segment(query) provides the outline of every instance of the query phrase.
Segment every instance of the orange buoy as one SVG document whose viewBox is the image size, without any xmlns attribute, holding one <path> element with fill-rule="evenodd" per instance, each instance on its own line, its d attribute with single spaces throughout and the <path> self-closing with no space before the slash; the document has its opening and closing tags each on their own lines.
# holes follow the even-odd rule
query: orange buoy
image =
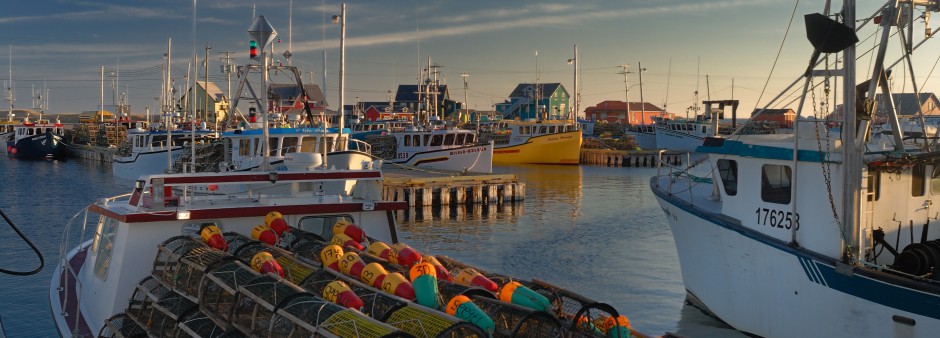
<svg viewBox="0 0 940 338">
<path fill-rule="evenodd" d="M 251 238 L 270 245 L 276 245 L 278 238 L 277 233 L 265 224 L 259 224 L 252 229 Z"/>
<path fill-rule="evenodd" d="M 365 234 L 363 230 L 354 224 L 349 222 L 344 219 L 341 219 L 334 224 L 332 231 L 335 234 L 344 234 L 348 236 L 357 242 L 361 242 L 365 239 Z"/>
<path fill-rule="evenodd" d="M 320 255 L 320 260 L 322 265 L 329 268 L 339 272 L 340 270 L 339 265 L 339 261 L 344 254 L 344 250 L 338 245 L 333 244 L 325 247 L 321 250 Z"/>
<path fill-rule="evenodd" d="M 200 236 L 205 243 L 211 247 L 223 251 L 227 251 L 229 247 L 227 242 L 224 238 L 221 231 L 215 224 L 210 224 L 203 227 L 200 231 Z"/>
<path fill-rule="evenodd" d="M 335 234 L 330 242 L 333 244 L 339 245 L 343 247 L 349 247 L 359 251 L 363 250 L 363 246 L 348 236 L 344 234 Z"/>
<path fill-rule="evenodd" d="M 322 295 L 327 300 L 348 308 L 359 310 L 363 309 L 364 303 L 350 288 L 346 283 L 338 280 L 329 283 L 323 290 Z"/>
<path fill-rule="evenodd" d="M 438 298 L 439 294 L 437 275 L 435 267 L 431 264 L 426 262 L 422 262 L 414 265 L 410 270 L 410 277 L 415 293 L 416 301 L 420 304 L 433 309 L 437 309 L 440 306 Z"/>
<path fill-rule="evenodd" d="M 498 284 L 471 268 L 464 268 L 457 271 L 455 279 L 458 284 L 469 286 L 478 286 L 495 293 L 499 291 L 499 287 Z"/>
<path fill-rule="evenodd" d="M 422 256 L 422 260 L 432 264 L 435 268 L 437 273 L 437 277 L 439 280 L 452 281 L 454 280 L 452 275 L 450 273 L 435 257 L 430 255 Z"/>
<path fill-rule="evenodd" d="M 274 219 L 279 218 L 283 218 L 283 216 L 280 212 L 274 211 L 270 211 L 272 212 L 267 213 L 265 217 L 265 224 L 269 226 Z"/>
<path fill-rule="evenodd" d="M 340 271 L 348 276 L 357 277 L 361 276 L 362 271 L 365 266 L 365 264 L 356 252 L 346 252 L 341 258 L 339 262 Z"/>
<path fill-rule="evenodd" d="M 604 328 L 605 336 L 611 338 L 630 337 L 630 323 L 628 318 L 622 314 L 617 317 L 609 317 L 605 319 L 603 324 Z"/>
<path fill-rule="evenodd" d="M 360 276 L 360 280 L 374 287 L 381 289 L 383 284 L 384 280 L 388 274 L 386 270 L 380 263 L 373 262 L 366 265 L 363 269 Z"/>
<path fill-rule="evenodd" d="M 251 267 L 256 271 L 262 273 L 273 273 L 279 275 L 280 277 L 284 277 L 284 273 L 282 268 L 278 262 L 274 258 L 270 253 L 262 251 L 253 256 L 251 260 Z"/>
<path fill-rule="evenodd" d="M 374 256 L 379 257 L 386 260 L 389 260 L 391 249 L 388 245 L 382 242 L 376 241 L 371 244 L 368 248 L 368 253 Z"/>
<path fill-rule="evenodd" d="M 391 252 L 389 255 L 389 261 L 393 263 L 408 267 L 412 266 L 416 263 L 421 261 L 421 255 L 418 251 L 403 243 L 396 243 L 391 246 Z"/>
<path fill-rule="evenodd" d="M 392 272 L 385 277 L 382 284 L 382 288 L 384 291 L 409 300 L 415 300 L 415 292 L 413 287 L 409 281 L 401 274 L 397 272 Z"/>
</svg>

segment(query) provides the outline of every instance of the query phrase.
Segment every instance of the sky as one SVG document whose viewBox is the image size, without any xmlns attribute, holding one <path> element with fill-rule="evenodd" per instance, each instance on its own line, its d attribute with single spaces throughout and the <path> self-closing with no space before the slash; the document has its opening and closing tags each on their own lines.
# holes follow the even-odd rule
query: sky
<svg viewBox="0 0 940 338">
<path fill-rule="evenodd" d="M 581 110 L 606 100 L 644 100 L 683 117 L 696 100 L 740 99 L 739 113 L 745 116 L 794 80 L 806 66 L 812 49 L 805 37 L 802 15 L 823 11 L 820 1 L 772 0 L 596 0 L 567 2 L 553 1 L 390 1 L 368 0 L 347 3 L 345 102 L 386 101 L 399 84 L 413 84 L 428 58 L 437 65 L 453 99 L 464 102 L 463 74 L 467 74 L 467 101 L 473 109 L 492 110 L 495 103 L 503 102 L 518 83 L 562 83 L 571 94 L 574 88 L 574 67 L 567 62 L 577 44 L 580 76 Z M 234 64 L 248 63 L 248 33 L 253 13 L 264 15 L 277 31 L 280 41 L 273 46 L 278 62 L 288 63 L 281 54 L 290 48 L 292 64 L 301 68 L 305 81 L 322 84 L 323 50 L 327 50 L 326 93 L 331 109 L 337 108 L 340 28 L 329 19 L 340 12 L 340 1 L 308 0 L 225 1 L 221 0 L 43 0 L 23 1 L 4 0 L 0 5 L 0 78 L 7 82 L 11 49 L 16 108 L 30 108 L 33 89 L 47 88 L 49 113 L 94 111 L 101 100 L 101 67 L 105 66 L 104 103 L 110 105 L 114 96 L 113 81 L 137 114 L 143 114 L 146 106 L 154 107 L 162 80 L 160 69 L 171 37 L 174 82 L 183 84 L 195 50 L 198 55 L 201 80 L 206 45 L 209 49 L 209 79 L 226 92 L 226 78 L 219 66 L 224 52 L 231 51 Z M 868 17 L 881 1 L 859 0 L 858 17 Z M 928 45 L 926 55 L 940 55 L 940 49 Z M 869 33 L 859 34 L 864 43 L 874 45 Z M 935 81 L 927 77 L 926 84 L 924 91 L 930 91 Z M 893 82 L 902 82 L 904 74 L 898 71 Z M 923 21 L 914 29 L 922 37 Z M 627 65 L 627 78 L 624 84 L 623 65 Z M 863 55 L 860 66 L 869 64 Z M 193 25 L 195 3 L 195 45 Z"/>
</svg>

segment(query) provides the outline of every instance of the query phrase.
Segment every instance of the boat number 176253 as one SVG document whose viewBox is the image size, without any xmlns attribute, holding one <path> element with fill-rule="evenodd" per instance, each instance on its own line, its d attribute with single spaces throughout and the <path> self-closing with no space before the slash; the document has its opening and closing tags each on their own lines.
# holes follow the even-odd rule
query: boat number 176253
<svg viewBox="0 0 940 338">
<path fill-rule="evenodd" d="M 764 225 L 772 227 L 790 229 L 794 227 L 799 230 L 799 222 L 800 218 L 798 213 L 789 212 L 785 211 L 766 208 L 757 208 L 756 212 L 757 216 L 757 225 Z"/>
</svg>

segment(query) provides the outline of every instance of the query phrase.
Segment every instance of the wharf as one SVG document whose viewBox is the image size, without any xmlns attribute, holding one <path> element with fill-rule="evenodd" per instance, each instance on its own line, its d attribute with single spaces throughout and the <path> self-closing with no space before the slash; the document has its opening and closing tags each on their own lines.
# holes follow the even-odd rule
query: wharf
<svg viewBox="0 0 940 338">
<path fill-rule="evenodd" d="M 581 149 L 580 164 L 598 165 L 620 167 L 656 167 L 660 166 L 660 153 L 663 150 L 622 150 L 600 149 Z M 688 154 L 686 153 L 671 151 L 665 151 L 662 155 L 662 160 L 665 164 L 672 165 L 677 165 L 681 164 Z"/>
<path fill-rule="evenodd" d="M 107 163 L 111 163 L 117 148 L 113 147 L 107 147 L 84 144 L 69 144 L 68 149 L 73 157 Z"/>
<path fill-rule="evenodd" d="M 525 200 L 525 182 L 518 182 L 517 175 L 509 174 L 465 173 L 461 172 L 437 170 L 426 170 L 418 168 L 389 165 L 385 165 L 382 169 L 384 183 L 383 188 L 383 199 L 388 200 L 408 202 L 409 207 L 464 205 L 480 204 L 489 205 L 498 205 Z"/>
</svg>

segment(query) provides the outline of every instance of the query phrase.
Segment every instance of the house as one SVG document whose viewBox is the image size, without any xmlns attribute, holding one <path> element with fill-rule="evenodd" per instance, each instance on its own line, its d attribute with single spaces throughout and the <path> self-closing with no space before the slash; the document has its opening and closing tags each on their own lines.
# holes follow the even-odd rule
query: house
<svg viewBox="0 0 940 338">
<path fill-rule="evenodd" d="M 455 101 L 450 99 L 447 85 L 438 85 L 435 90 L 434 86 L 429 87 L 414 85 L 399 85 L 395 97 L 393 110 L 403 113 L 410 113 L 418 112 L 419 105 L 423 108 L 425 100 L 433 106 L 439 107 L 436 112 L 431 111 L 429 115 L 448 117 L 455 114 L 458 109 L 461 109 L 461 104 Z M 434 105 L 435 97 L 437 102 Z"/>
<path fill-rule="evenodd" d="M 923 110 L 925 120 L 940 119 L 940 101 L 934 93 L 922 93 L 918 96 L 913 93 L 897 93 L 892 95 L 895 106 L 898 112 L 899 118 L 912 118 L 918 116 Z M 885 123 L 887 114 L 887 106 L 883 100 L 883 94 L 878 94 L 874 97 L 877 104 L 876 113 L 872 123 L 878 124 Z M 842 105 L 837 105 L 832 113 L 827 116 L 827 119 L 834 121 L 842 121 Z M 859 110 L 864 105 L 858 104 Z"/>
<path fill-rule="evenodd" d="M 793 128 L 796 115 L 795 111 L 793 109 L 786 108 L 782 109 L 764 109 L 759 115 L 755 115 L 762 109 L 756 109 L 752 112 L 750 121 L 757 122 L 775 122 L 779 127 L 786 128 Z"/>
<path fill-rule="evenodd" d="M 630 102 L 629 106 L 623 101 L 607 100 L 585 109 L 585 117 L 589 120 L 598 122 L 603 121 L 610 123 L 618 123 L 636 125 L 645 125 L 652 124 L 655 120 L 668 119 L 675 119 L 674 114 L 665 112 L 662 108 L 647 102 Z"/>
<path fill-rule="evenodd" d="M 306 100 L 301 99 L 304 94 L 296 84 L 271 84 L 268 86 L 269 96 L 269 107 L 273 111 L 289 114 L 301 114 L 304 109 L 304 101 L 308 105 L 312 113 L 316 114 L 323 113 L 327 104 L 324 96 L 319 86 L 315 84 L 306 84 L 302 86 L 307 95 Z"/>
<path fill-rule="evenodd" d="M 195 111 L 197 120 L 204 121 L 210 123 L 222 122 L 226 116 L 229 104 L 228 100 L 225 95 L 214 82 L 196 81 L 195 92 Z M 194 103 L 188 98 L 192 90 L 187 90 L 181 99 L 184 106 Z"/>
<path fill-rule="evenodd" d="M 496 111 L 503 115 L 503 119 L 518 119 L 522 120 L 537 119 L 565 119 L 569 117 L 569 102 L 570 96 L 562 84 L 558 83 L 546 83 L 542 84 L 520 83 L 510 94 L 508 100 L 495 105 Z"/>
</svg>

